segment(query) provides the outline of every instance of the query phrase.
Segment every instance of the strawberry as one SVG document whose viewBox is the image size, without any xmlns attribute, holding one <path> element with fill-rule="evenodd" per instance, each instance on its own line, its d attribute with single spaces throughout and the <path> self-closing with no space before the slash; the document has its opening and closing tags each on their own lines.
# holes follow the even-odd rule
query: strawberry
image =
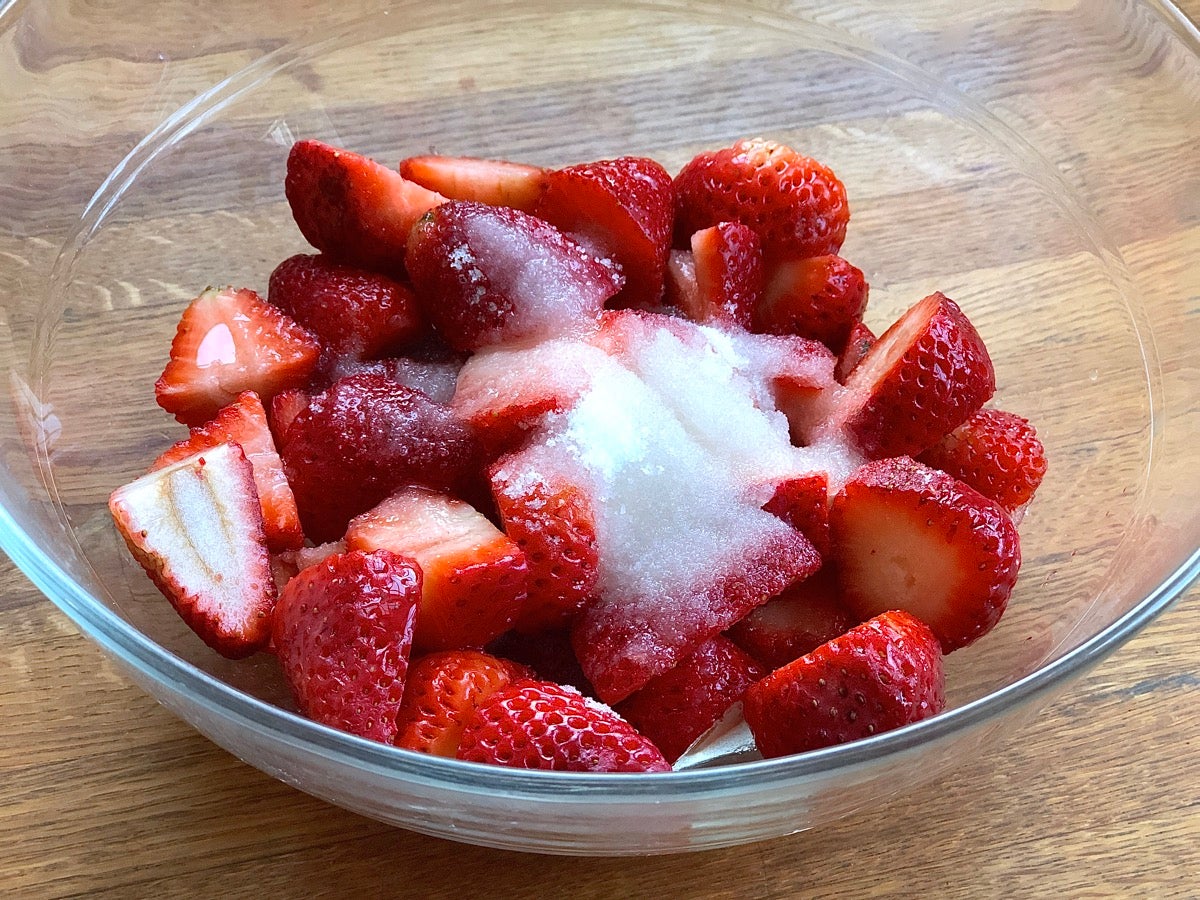
<svg viewBox="0 0 1200 900">
<path fill-rule="evenodd" d="M 992 409 L 981 409 L 921 455 L 919 461 L 948 473 L 1013 512 L 1031 500 L 1047 469 L 1044 448 L 1033 427 L 1026 419 L 1011 413 Z"/>
<path fill-rule="evenodd" d="M 891 611 L 879 615 L 770 674 L 744 692 L 744 715 L 763 757 L 770 758 L 812 750 L 873 736 L 936 715 L 944 706 L 944 677 L 941 652 L 935 637 L 921 621 L 903 611 Z"/>
<path fill-rule="evenodd" d="M 832 553 L 843 603 L 861 620 L 889 609 L 904 609 L 921 619 L 934 631 L 946 653 L 972 643 L 992 628 L 1001 617 L 1021 565 L 1017 531 L 1004 507 L 950 476 L 904 457 L 870 462 L 856 471 L 833 501 L 830 517 Z"/>
<path fill-rule="evenodd" d="M 514 208 L 526 212 L 532 212 L 543 190 L 545 175 L 541 168 L 511 162 L 472 158 L 428 155 L 407 158 L 399 164 L 400 174 L 405 178 L 452 200 L 464 200 Z"/>
<path fill-rule="evenodd" d="M 407 269 L 422 306 L 444 340 L 456 350 L 473 351 L 491 344 L 542 339 L 593 328 L 605 301 L 620 289 L 621 277 L 549 223 L 520 211 L 464 201 L 447 203 L 422 218 L 413 231 L 407 254 Z"/>
<path fill-rule="evenodd" d="M 823 559 L 829 552 L 828 498 L 829 478 L 828 473 L 817 471 L 787 479 L 776 486 L 774 493 L 763 509 L 777 516 L 805 535 Z"/>
<path fill-rule="evenodd" d="M 546 173 L 544 190 L 533 212 L 577 239 L 600 255 L 614 259 L 625 276 L 625 287 L 617 300 L 623 305 L 655 305 L 662 298 L 664 272 L 671 241 L 674 207 L 671 175 L 655 161 L 638 157 L 621 158 L 571 166 Z"/>
<path fill-rule="evenodd" d="M 844 240 L 849 212 L 844 186 L 829 168 L 775 141 L 752 139 L 738 141 L 733 147 L 699 154 L 681 170 L 674 180 L 676 199 L 676 236 L 684 241 L 697 231 L 724 221 L 739 221 L 757 231 L 767 262 L 836 254 Z"/>
<path fill-rule="evenodd" d="M 656 746 L 610 709 L 570 689 L 553 683 L 524 681 L 512 683 L 494 692 L 478 706 L 462 732 L 458 753 L 459 759 L 518 768 L 602 772 L 670 772 L 670 766 Z"/>
<path fill-rule="evenodd" d="M 242 392 L 250 389 L 266 400 L 282 389 L 304 385 L 318 363 L 320 344 L 294 321 L 247 289 L 208 289 L 191 302 L 183 313 L 172 343 L 169 362 L 154 387 L 157 403 L 184 424 L 201 425 Z"/>
<path fill-rule="evenodd" d="M 480 513 L 462 501 L 418 487 L 403 488 L 367 512 L 350 521 L 345 538 L 348 547 L 366 552 L 382 548 L 416 560 L 424 576 L 413 646 L 419 652 L 468 647 L 481 647 L 509 628 L 525 600 L 528 569 L 523 552 Z"/>
<path fill-rule="evenodd" d="M 843 348 L 854 325 L 860 321 L 868 300 L 868 286 L 861 271 L 836 254 L 779 262 L 768 272 L 765 290 L 753 313 L 753 331 L 775 334 L 793 334 L 818 340 L 836 352 Z"/>
<path fill-rule="evenodd" d="M 479 705 L 498 690 L 514 682 L 532 680 L 533 674 L 522 665 L 476 650 L 458 649 L 432 653 L 413 660 L 407 672 L 402 699 L 397 717 L 397 730 L 394 745 L 407 749 L 455 759 L 464 726 Z"/>
<path fill-rule="evenodd" d="M 851 615 L 838 598 L 836 577 L 831 566 L 826 565 L 815 574 L 795 584 L 753 611 L 729 629 L 727 636 L 742 649 L 769 670 L 781 667 L 846 632 L 860 620 Z"/>
<path fill-rule="evenodd" d="M 311 396 L 307 391 L 297 388 L 288 388 L 275 395 L 271 400 L 271 407 L 269 421 L 271 430 L 277 447 L 282 446 L 285 442 L 287 431 L 297 416 L 306 409 L 311 401 Z"/>
<path fill-rule="evenodd" d="M 844 347 L 839 356 L 835 372 L 835 377 L 839 383 L 845 384 L 850 374 L 870 349 L 877 341 L 876 335 L 860 320 L 852 326 Z"/>
<path fill-rule="evenodd" d="M 318 542 L 340 538 L 350 518 L 371 508 L 401 486 L 414 483 L 450 493 L 466 488 L 475 469 L 479 452 L 469 429 L 447 408 L 379 374 L 367 372 L 342 378 L 310 401 L 289 425 L 280 451 L 307 536 Z"/>
<path fill-rule="evenodd" d="M 676 667 L 654 678 L 617 707 L 617 712 L 660 749 L 667 760 L 673 763 L 697 738 L 711 727 L 733 704 L 739 701 L 747 688 L 767 673 L 758 663 L 726 638 L 715 636 L 702 644 Z"/>
<path fill-rule="evenodd" d="M 222 443 L 155 470 L 113 492 L 108 503 L 111 514 L 131 553 L 193 631 L 216 652 L 230 658 L 243 658 L 262 648 L 269 640 L 275 592 L 253 467 L 237 443 Z"/>
<path fill-rule="evenodd" d="M 981 337 L 954 301 L 937 292 L 912 307 L 875 343 L 847 378 L 844 397 L 833 416 L 833 424 L 842 426 L 851 442 L 870 459 L 919 454 L 962 423 L 994 394 L 995 386 L 994 369 Z"/>
<path fill-rule="evenodd" d="M 464 358 L 456 353 L 443 358 L 437 359 L 416 358 L 412 356 L 393 357 L 345 366 L 342 375 L 356 374 L 362 372 L 373 372 L 384 375 L 390 380 L 422 393 L 439 404 L 448 405 L 453 401 L 459 374 L 464 364 Z"/>
<path fill-rule="evenodd" d="M 723 222 L 693 234 L 691 240 L 696 286 L 694 303 L 689 303 L 686 292 L 683 297 L 683 310 L 693 321 L 746 330 L 750 327 L 752 313 L 761 298 L 764 278 L 760 243 L 754 231 L 747 226 L 734 222 Z"/>
<path fill-rule="evenodd" d="M 161 468 L 222 443 L 233 442 L 239 444 L 252 466 L 256 490 L 261 504 L 267 545 L 273 551 L 298 548 L 303 542 L 303 535 L 293 494 L 285 476 L 261 401 L 251 390 L 238 395 L 231 404 L 221 409 L 213 420 L 202 426 L 193 427 L 188 438 L 173 445 L 161 454 L 152 465 L 152 470 Z"/>
<path fill-rule="evenodd" d="M 303 235 L 314 247 L 338 261 L 370 270 L 392 273 L 402 272 L 406 245 L 412 225 L 427 211 L 445 201 L 444 197 L 404 178 L 397 172 L 360 155 L 313 140 L 302 140 L 293 145 L 288 157 L 285 190 L 296 223 Z"/>
<path fill-rule="evenodd" d="M 303 714 L 322 724 L 383 743 L 394 741 L 407 670 L 414 622 L 421 588 L 421 572 L 412 561 L 382 549 L 369 554 L 353 551 L 332 556 L 300 572 L 284 589 L 276 607 L 272 637 L 281 666 Z"/>
</svg>

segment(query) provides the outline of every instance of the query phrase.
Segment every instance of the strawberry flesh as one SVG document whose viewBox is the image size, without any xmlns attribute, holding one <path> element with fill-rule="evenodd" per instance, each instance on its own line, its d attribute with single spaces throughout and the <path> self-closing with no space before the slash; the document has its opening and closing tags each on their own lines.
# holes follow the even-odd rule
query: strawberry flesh
<svg viewBox="0 0 1200 900">
<path fill-rule="evenodd" d="M 753 330 L 766 333 L 797 335 L 818 340 L 836 352 L 844 347 L 852 329 L 861 319 L 868 301 L 868 287 L 863 272 L 835 254 L 778 263 L 770 269 L 761 302 L 755 306 L 753 314 Z"/>
<path fill-rule="evenodd" d="M 845 607 L 838 598 L 837 581 L 831 566 L 825 565 L 817 573 L 795 584 L 753 611 L 729 629 L 727 636 L 742 649 L 769 670 L 781 667 L 846 632 L 859 621 Z"/>
<path fill-rule="evenodd" d="M 541 168 L 512 162 L 463 157 L 426 155 L 406 158 L 399 165 L 399 172 L 405 178 L 452 200 L 474 201 L 496 206 L 508 207 L 527 212 L 532 212 L 544 188 L 545 174 Z"/>
</svg>

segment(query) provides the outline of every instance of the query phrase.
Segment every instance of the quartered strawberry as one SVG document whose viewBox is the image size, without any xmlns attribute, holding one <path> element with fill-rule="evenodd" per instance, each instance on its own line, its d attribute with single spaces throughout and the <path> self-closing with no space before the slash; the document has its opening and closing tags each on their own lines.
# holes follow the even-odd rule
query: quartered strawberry
<svg viewBox="0 0 1200 900">
<path fill-rule="evenodd" d="M 459 759 L 518 768 L 600 772 L 670 772 L 670 766 L 657 747 L 613 711 L 569 688 L 547 682 L 516 682 L 494 692 L 476 709 L 462 733 L 458 753 Z"/>
<path fill-rule="evenodd" d="M 366 552 L 382 548 L 416 560 L 424 576 L 414 641 L 417 652 L 483 646 L 509 628 L 525 601 L 528 570 L 523 552 L 478 511 L 460 500 L 419 487 L 403 488 L 348 524 L 345 540 L 348 547 Z"/>
<path fill-rule="evenodd" d="M 198 452 L 228 442 L 238 443 L 252 466 L 256 488 L 262 509 L 265 534 L 269 549 L 276 551 L 299 548 L 304 538 L 293 494 L 287 480 L 259 397 L 250 390 L 238 395 L 231 404 L 221 409 L 214 419 L 202 426 L 193 427 L 188 438 L 178 442 L 161 454 L 152 465 L 152 469 L 158 469 L 177 462 Z"/>
<path fill-rule="evenodd" d="M 946 653 L 972 643 L 991 629 L 1001 618 L 1020 566 L 1019 538 L 1010 516 L 999 504 L 946 474 L 904 457 L 870 462 L 856 471 L 833 501 L 830 521 L 832 550 L 842 601 L 862 620 L 889 609 L 903 609 L 918 617 L 934 631 Z"/>
<path fill-rule="evenodd" d="M 394 740 L 409 658 L 413 628 L 421 587 L 421 572 L 412 561 L 383 550 L 367 554 L 355 551 L 329 557 L 289 580 L 276 607 L 271 637 L 282 667 L 303 714 L 322 724 L 387 744 Z"/>
<path fill-rule="evenodd" d="M 473 201 L 532 212 L 543 189 L 545 174 L 542 168 L 511 162 L 464 157 L 427 155 L 406 158 L 399 165 L 400 174 L 405 178 L 452 200 Z"/>
<path fill-rule="evenodd" d="M 1015 511 L 1030 501 L 1045 475 L 1047 464 L 1044 448 L 1030 422 L 1015 414 L 993 409 L 981 409 L 921 455 L 919 461 L 948 473 L 1011 511 Z"/>
<path fill-rule="evenodd" d="M 694 321 L 729 328 L 750 329 L 752 313 L 761 299 L 764 277 L 760 244 L 755 232 L 747 226 L 734 222 L 723 222 L 695 233 L 691 239 L 695 290 L 694 301 L 690 303 L 686 290 L 679 291 L 682 310 Z"/>
<path fill-rule="evenodd" d="M 283 313 L 246 289 L 208 289 L 189 304 L 182 316 L 170 349 L 170 360 L 155 385 L 156 402 L 186 425 L 200 425 L 215 415 L 220 408 L 232 402 L 241 391 L 254 390 L 264 401 L 283 389 L 305 385 L 317 365 L 321 347 L 311 335 Z"/>
<path fill-rule="evenodd" d="M 676 667 L 654 678 L 617 707 L 617 712 L 660 749 L 667 760 L 673 764 L 694 741 L 724 715 L 731 705 L 739 701 L 747 688 L 768 673 L 757 662 L 726 638 L 715 636 L 702 644 Z"/>
<path fill-rule="evenodd" d="M 849 612 L 838 598 L 837 581 L 832 566 L 826 565 L 815 574 L 795 584 L 753 611 L 729 629 L 726 636 L 770 671 L 781 667 L 844 633 L 860 621 Z"/>
<path fill-rule="evenodd" d="M 664 270 L 671 241 L 674 210 L 674 198 L 670 174 L 653 160 L 639 157 L 620 158 L 570 166 L 546 173 L 544 188 L 534 213 L 579 240 L 596 253 L 614 259 L 624 274 L 625 285 L 617 301 L 624 305 L 655 305 L 663 295 Z"/>
<path fill-rule="evenodd" d="M 401 486 L 415 484 L 453 493 L 466 487 L 474 474 L 479 452 L 469 428 L 448 409 L 422 394 L 374 372 L 344 377 L 309 402 L 288 427 L 280 451 L 307 536 L 318 542 L 340 538 L 350 518 L 371 508 Z"/>
<path fill-rule="evenodd" d="M 229 658 L 243 658 L 265 646 L 271 634 L 271 617 L 276 595 L 253 468 L 237 443 L 223 443 L 156 470 L 113 492 L 108 503 L 111 514 L 131 553 L 193 631 L 215 651 Z"/>
<path fill-rule="evenodd" d="M 902 611 L 885 612 L 777 670 L 745 691 L 744 714 L 763 756 L 769 758 L 808 751 L 868 737 L 934 716 L 944 708 L 944 677 L 941 652 L 936 638 L 921 621 Z"/>
<path fill-rule="evenodd" d="M 829 551 L 829 497 L 829 476 L 827 472 L 815 471 L 781 481 L 776 487 L 771 499 L 762 508 L 782 519 L 806 536 L 824 560 Z"/>
<path fill-rule="evenodd" d="M 622 277 L 556 228 L 536 217 L 516 210 L 463 201 L 444 204 L 420 220 L 413 231 L 407 254 L 407 269 L 421 305 L 443 339 L 458 351 L 473 351 L 491 344 L 540 340 L 593 328 L 606 300 L 619 290 Z"/>
<path fill-rule="evenodd" d="M 463 728 L 478 706 L 498 690 L 518 681 L 533 679 L 533 673 L 521 665 L 477 650 L 458 649 L 432 653 L 413 660 L 407 671 L 403 696 L 397 717 L 397 730 L 394 745 L 407 749 L 455 759 Z"/>
<path fill-rule="evenodd" d="M 700 230 L 724 221 L 738 221 L 751 227 L 758 233 L 767 262 L 836 254 L 844 239 L 850 212 L 844 187 L 829 168 L 775 141 L 752 139 L 739 141 L 729 148 L 699 154 L 681 170 L 674 180 L 676 200 L 676 234 L 681 243 Z"/>
<path fill-rule="evenodd" d="M 754 308 L 753 327 L 755 331 L 777 334 L 793 334 L 818 340 L 837 353 L 844 347 L 852 329 L 861 319 L 868 300 L 868 287 L 863 272 L 836 254 L 776 263 L 768 272 L 761 302 Z"/>
<path fill-rule="evenodd" d="M 839 383 L 845 384 L 850 374 L 870 349 L 878 340 L 869 327 L 860 321 L 853 325 L 839 357 L 835 371 L 835 377 Z"/>
<path fill-rule="evenodd" d="M 412 226 L 427 211 L 445 201 L 444 197 L 402 177 L 399 173 L 363 156 L 313 140 L 301 140 L 293 146 L 288 157 L 285 192 L 300 231 L 312 246 L 340 262 L 372 270 L 393 273 L 403 272 L 405 248 Z"/>
</svg>

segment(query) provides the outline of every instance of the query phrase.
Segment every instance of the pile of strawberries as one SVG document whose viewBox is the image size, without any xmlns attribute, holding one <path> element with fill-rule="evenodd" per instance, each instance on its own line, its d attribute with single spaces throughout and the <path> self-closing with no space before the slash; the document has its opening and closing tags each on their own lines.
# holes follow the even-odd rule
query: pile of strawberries
<svg viewBox="0 0 1200 900">
<path fill-rule="evenodd" d="M 275 653 L 302 712 L 320 723 L 411 750 L 521 768 L 663 772 L 738 701 L 764 757 L 780 756 L 864 737 L 935 715 L 944 705 L 943 655 L 976 641 L 1000 620 L 1021 558 L 1015 524 L 1046 471 L 1042 445 L 1024 418 L 984 406 L 995 390 L 993 367 L 980 336 L 954 301 L 938 293 L 921 300 L 877 339 L 862 322 L 868 289 L 862 272 L 838 255 L 850 215 L 844 186 L 828 168 L 778 143 L 752 139 L 695 157 L 674 179 L 653 160 L 629 157 L 551 170 L 513 163 L 433 156 L 408 158 L 396 169 L 310 139 L 291 148 L 285 188 L 298 228 L 319 253 L 288 258 L 272 273 L 265 299 L 250 289 L 207 289 L 185 309 L 155 396 L 191 433 L 158 457 L 148 474 L 113 492 L 109 508 L 131 552 L 197 635 L 226 657 Z"/>
</svg>

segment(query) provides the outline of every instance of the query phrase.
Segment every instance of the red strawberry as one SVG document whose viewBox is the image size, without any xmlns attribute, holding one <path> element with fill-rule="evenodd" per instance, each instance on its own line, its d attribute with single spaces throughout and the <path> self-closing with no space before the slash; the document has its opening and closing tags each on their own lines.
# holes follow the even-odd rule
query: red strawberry
<svg viewBox="0 0 1200 900">
<path fill-rule="evenodd" d="M 394 741 L 408 663 L 412 633 L 421 587 L 421 572 L 412 561 L 382 549 L 373 553 L 350 552 L 332 556 L 304 570 L 287 583 L 276 607 L 272 636 L 281 667 L 294 692 L 301 712 L 320 723 L 383 743 Z"/>
<path fill-rule="evenodd" d="M 838 599 L 836 577 L 831 566 L 826 565 L 815 574 L 795 584 L 753 611 L 729 629 L 727 636 L 742 649 L 768 669 L 779 668 L 846 632 L 858 622 Z"/>
<path fill-rule="evenodd" d="M 778 142 L 753 139 L 739 141 L 730 148 L 700 154 L 685 166 L 675 178 L 676 208 L 676 235 L 685 240 L 695 232 L 724 221 L 737 221 L 752 227 L 759 235 L 767 262 L 837 253 L 844 239 L 850 212 L 844 187 L 830 169 Z"/>
<path fill-rule="evenodd" d="M 368 269 L 393 273 L 402 271 L 406 244 L 413 224 L 427 211 L 445 201 L 444 197 L 404 178 L 397 172 L 360 155 L 313 140 L 301 140 L 293 146 L 288 157 L 285 192 L 298 227 L 310 244 L 338 261 Z"/>
<path fill-rule="evenodd" d="M 295 418 L 306 409 L 311 401 L 311 396 L 307 391 L 297 388 L 289 388 L 278 393 L 271 399 L 270 424 L 271 430 L 277 447 L 284 445 L 287 432 Z"/>
<path fill-rule="evenodd" d="M 257 395 L 249 390 L 238 395 L 232 403 L 219 411 L 215 418 L 203 426 L 193 427 L 188 439 L 177 442 L 161 454 L 152 465 L 151 469 L 159 469 L 221 443 L 234 442 L 241 446 L 253 469 L 255 485 L 262 509 L 267 546 L 274 551 L 299 548 L 304 539 L 293 494 L 284 474 L 282 464 L 268 425 L 265 411 Z"/>
<path fill-rule="evenodd" d="M 214 650 L 229 658 L 243 658 L 262 648 L 269 640 L 275 591 L 252 465 L 237 444 L 223 443 L 151 472 L 113 492 L 108 504 L 117 527 L 133 555 L 193 631 Z"/>
<path fill-rule="evenodd" d="M 833 424 L 842 423 L 849 438 L 869 459 L 919 454 L 963 422 L 994 394 L 995 378 L 991 360 L 980 336 L 954 301 L 936 292 L 909 309 L 871 348 L 847 378 L 846 393 L 834 415 Z"/>
<path fill-rule="evenodd" d="M 402 161 L 399 166 L 400 174 L 405 178 L 452 200 L 473 201 L 531 212 L 540 197 L 545 179 L 544 169 L 511 162 L 475 158 L 428 155 L 411 157 Z"/>
<path fill-rule="evenodd" d="M 925 719 L 937 714 L 944 706 L 944 676 L 939 643 L 927 627 L 908 613 L 897 611 L 881 614 L 776 671 L 745 691 L 744 714 L 763 757 L 772 758 L 861 739 Z"/>
<path fill-rule="evenodd" d="M 306 534 L 316 542 L 340 538 L 350 518 L 372 507 L 399 487 L 413 483 L 453 493 L 466 487 L 477 465 L 478 449 L 469 429 L 449 409 L 412 390 L 375 373 L 364 373 L 340 379 L 324 392 L 313 397 L 308 407 L 299 413 L 288 428 L 281 451 L 285 472 L 293 489 Z"/>
<path fill-rule="evenodd" d="M 843 601 L 861 620 L 889 609 L 905 609 L 929 625 L 947 653 L 976 641 L 1000 620 L 1020 565 L 1019 539 L 1009 514 L 1000 505 L 944 473 L 905 458 L 874 461 L 857 470 L 834 500 L 830 520 L 832 553 Z"/>
<path fill-rule="evenodd" d="M 242 391 L 251 390 L 266 400 L 282 389 L 306 384 L 318 361 L 320 350 L 318 342 L 296 323 L 251 290 L 207 289 L 184 310 L 171 346 L 169 362 L 154 387 L 158 404 L 186 425 L 199 425 L 211 418 Z"/>
<path fill-rule="evenodd" d="M 554 629 L 525 633 L 514 630 L 507 632 L 489 645 L 488 652 L 500 657 L 517 662 L 533 670 L 537 678 L 571 687 L 588 696 L 595 696 L 594 688 L 583 673 L 570 642 L 570 630 L 565 628 Z"/>
<path fill-rule="evenodd" d="M 691 242 L 696 288 L 693 302 L 689 302 L 686 290 L 682 291 L 682 309 L 693 321 L 746 330 L 750 327 L 752 313 L 760 299 L 763 287 L 763 272 L 761 248 L 756 234 L 752 229 L 739 223 L 723 222 L 692 235 Z"/>
<path fill-rule="evenodd" d="M 766 286 L 761 302 L 754 308 L 753 329 L 758 332 L 778 334 L 793 334 L 818 340 L 836 352 L 843 348 L 854 325 L 860 321 L 868 300 L 868 286 L 861 271 L 836 254 L 779 262 L 768 272 Z"/>
<path fill-rule="evenodd" d="M 855 323 L 852 327 L 844 347 L 839 357 L 835 372 L 835 376 L 838 382 L 845 384 L 850 374 L 870 349 L 877 341 L 876 335 L 861 321 Z"/>
<path fill-rule="evenodd" d="M 528 571 L 523 552 L 480 513 L 464 502 L 416 486 L 402 489 L 348 524 L 345 540 L 348 547 L 366 552 L 382 548 L 416 560 L 424 577 L 413 645 L 419 652 L 482 646 L 509 628 L 525 600 Z"/>
<path fill-rule="evenodd" d="M 669 762 L 674 762 L 702 734 L 721 718 L 731 705 L 739 701 L 747 688 L 767 673 L 758 663 L 726 638 L 715 636 L 702 644 L 676 667 L 652 679 L 642 688 L 620 704 L 617 711 L 641 733 L 655 743 Z"/>
<path fill-rule="evenodd" d="M 829 551 L 829 504 L 828 497 L 829 477 L 827 472 L 812 472 L 786 480 L 778 484 L 771 499 L 763 508 L 786 522 L 806 536 L 824 560 Z"/>
<path fill-rule="evenodd" d="M 397 717 L 397 733 L 393 743 L 402 748 L 455 759 L 464 726 L 479 705 L 498 690 L 514 682 L 532 679 L 532 673 L 523 666 L 476 650 L 464 649 L 438 652 L 415 659 L 407 671 L 403 696 Z"/>
<path fill-rule="evenodd" d="M 610 709 L 568 688 L 550 682 L 514 682 L 492 693 L 475 711 L 462 733 L 458 753 L 459 759 L 518 768 L 602 772 L 670 772 L 670 766 L 656 747 Z"/>
<path fill-rule="evenodd" d="M 421 219 L 414 229 L 407 254 L 408 271 L 421 304 L 443 339 L 457 350 L 472 351 L 488 345 L 521 340 L 538 340 L 593 328 L 604 302 L 620 288 L 620 277 L 549 223 L 519 211 L 469 202 L 451 202 L 440 207 Z"/>
<path fill-rule="evenodd" d="M 1033 427 L 1026 419 L 1011 413 L 990 409 L 982 409 L 920 456 L 919 461 L 948 473 L 1011 511 L 1016 510 L 1031 500 L 1047 469 L 1044 448 Z"/>
</svg>

